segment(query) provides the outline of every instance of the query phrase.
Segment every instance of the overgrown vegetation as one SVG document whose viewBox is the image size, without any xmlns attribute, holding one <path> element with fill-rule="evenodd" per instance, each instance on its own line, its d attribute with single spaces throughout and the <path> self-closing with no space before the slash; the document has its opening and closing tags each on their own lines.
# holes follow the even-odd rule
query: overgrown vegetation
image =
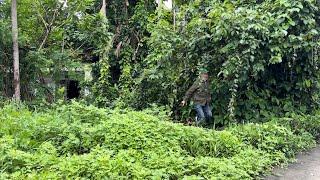
<svg viewBox="0 0 320 180">
<path fill-rule="evenodd" d="M 309 112 L 318 104 L 318 61 L 312 52 L 320 42 L 315 39 L 318 35 L 319 25 L 319 9 L 316 1 L 276 1 L 265 0 L 260 2 L 252 1 L 192 1 L 182 6 L 177 16 L 177 26 L 175 31 L 172 27 L 171 17 L 167 17 L 164 12 L 157 12 L 153 18 L 153 22 L 150 26 L 151 36 L 147 41 L 151 50 L 146 59 L 147 69 L 144 78 L 145 82 L 154 86 L 147 86 L 147 95 L 144 88 L 143 97 L 147 96 L 147 101 L 154 102 L 154 94 L 160 94 L 165 98 L 157 100 L 164 104 L 171 104 L 175 107 L 179 102 L 178 100 L 195 77 L 198 66 L 207 66 L 212 74 L 213 86 L 213 104 L 216 120 L 247 121 L 255 122 L 273 114 L 281 116 L 290 111 Z M 166 84 L 162 88 L 158 88 L 157 84 Z M 170 71 L 171 67 L 175 67 L 176 71 Z"/>
<path fill-rule="evenodd" d="M 13 94 L 13 80 L 10 0 L 0 0 L 0 179 L 100 179 L 104 178 L 117 179 L 255 179 L 267 172 L 274 166 L 287 163 L 296 153 L 312 148 L 320 137 L 319 88 L 320 0 L 174 0 L 172 8 L 166 8 L 161 1 L 144 0 L 18 0 L 18 13 L 22 103 L 6 103 Z M 222 131 L 218 131 L 186 126 L 171 121 L 182 122 L 193 118 L 192 104 L 183 108 L 179 104 L 186 90 L 197 78 L 199 68 L 205 68 L 209 71 L 212 84 L 214 122 L 226 128 Z M 76 97 L 84 104 L 64 101 Z M 101 8 L 104 1 L 107 7 Z"/>
<path fill-rule="evenodd" d="M 300 116 L 296 117 L 295 122 L 305 127 L 293 132 L 290 126 L 282 125 L 283 120 L 287 121 L 289 119 L 279 119 L 263 124 L 257 124 L 239 125 L 220 132 L 175 124 L 166 120 L 164 115 L 151 115 L 150 110 L 142 111 L 98 109 L 92 106 L 85 106 L 78 103 L 73 103 L 69 105 L 57 105 L 51 109 L 33 113 L 23 106 L 5 105 L 0 111 L 0 178 L 5 179 L 43 179 L 80 178 L 95 179 L 99 178 L 124 179 L 150 179 L 154 178 L 175 179 L 197 179 L 201 178 L 226 179 L 253 179 L 270 170 L 272 166 L 285 163 L 298 152 L 308 149 L 316 144 L 313 135 L 317 136 L 320 132 L 320 128 L 307 123 L 311 118 L 313 122 L 320 124 L 319 118 L 310 116 L 303 118 L 300 122 Z"/>
<path fill-rule="evenodd" d="M 319 70 L 318 66 L 319 54 L 319 2 L 315 0 L 300 0 L 294 1 L 284 0 L 238 1 L 202 0 L 174 1 L 173 9 L 168 9 L 152 0 L 107 0 L 106 17 L 99 13 L 101 6 L 101 0 L 91 0 L 71 1 L 64 5 L 64 1 L 48 0 L 22 0 L 18 4 L 20 33 L 22 88 L 23 100 L 45 99 L 50 102 L 60 99 L 67 89 L 57 86 L 47 85 L 45 79 L 50 78 L 57 84 L 64 78 L 81 80 L 82 96 L 87 88 L 92 93 L 84 99 L 101 107 L 119 106 L 140 109 L 148 107 L 152 104 L 165 105 L 172 109 L 174 118 L 180 120 L 190 117 L 191 107 L 181 109 L 178 105 L 184 93 L 196 77 L 198 67 L 207 67 L 210 72 L 213 83 L 213 110 L 216 122 L 224 124 L 246 121 L 250 122 L 265 121 L 270 116 L 283 116 L 287 113 L 296 112 L 309 113 L 318 108 L 319 96 Z M 12 97 L 12 91 L 10 23 L 10 0 L 5 0 L 0 3 L 0 57 L 0 86 L 3 96 Z M 87 63 L 92 69 L 93 81 L 87 81 L 81 75 L 73 73 L 75 69 L 84 67 L 82 63 Z"/>
</svg>

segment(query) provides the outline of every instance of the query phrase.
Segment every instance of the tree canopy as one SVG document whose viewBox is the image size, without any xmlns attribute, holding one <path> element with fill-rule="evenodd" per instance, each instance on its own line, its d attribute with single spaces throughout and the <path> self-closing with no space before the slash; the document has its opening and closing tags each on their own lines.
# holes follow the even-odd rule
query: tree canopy
<svg viewBox="0 0 320 180">
<path fill-rule="evenodd" d="M 48 86 L 45 79 L 50 78 L 57 84 L 67 77 L 80 80 L 83 93 L 87 88 L 91 93 L 83 98 L 88 102 L 105 107 L 121 106 L 142 109 L 156 104 L 169 107 L 177 119 L 184 119 L 190 116 L 191 107 L 180 107 L 179 103 L 185 92 L 197 77 L 199 68 L 205 67 L 209 70 L 213 88 L 213 108 L 215 119 L 223 123 L 262 120 L 272 114 L 279 115 L 294 111 L 303 112 L 310 112 L 319 106 L 319 30 L 320 19 L 319 2 L 315 0 L 243 0 L 187 0 L 173 1 L 173 9 L 166 9 L 152 0 L 106 0 L 106 17 L 101 12 L 102 0 L 71 0 L 67 1 L 47 0 L 19 0 L 18 5 L 18 12 L 22 99 L 26 101 L 33 101 L 45 99 L 50 102 L 58 100 L 64 92 L 64 88 L 57 86 Z M 1 97 L 11 97 L 13 93 L 12 80 L 12 48 L 10 24 L 10 0 L 2 0 L 0 4 L 0 81 Z M 71 69 L 84 69 L 84 63 L 92 68 L 93 80 L 88 81 Z"/>
</svg>

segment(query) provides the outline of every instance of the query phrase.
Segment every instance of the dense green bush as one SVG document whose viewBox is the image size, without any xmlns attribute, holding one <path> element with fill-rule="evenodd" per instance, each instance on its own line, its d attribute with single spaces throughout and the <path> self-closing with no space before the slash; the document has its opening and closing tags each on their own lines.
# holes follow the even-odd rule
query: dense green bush
<svg viewBox="0 0 320 180">
<path fill-rule="evenodd" d="M 280 118 L 274 119 L 274 121 L 291 128 L 294 133 L 299 134 L 304 133 L 302 132 L 307 132 L 313 135 L 316 139 L 316 140 L 320 140 L 320 120 L 319 122 L 320 116 L 320 112 L 318 111 L 314 113 L 316 114 L 310 115 L 300 115 L 292 114 L 290 118 Z"/>
<path fill-rule="evenodd" d="M 288 158 L 292 158 L 295 153 L 312 147 L 315 143 L 313 137 L 307 132 L 296 134 L 287 128 L 275 123 L 239 125 L 220 132 L 175 124 L 169 121 L 163 120 L 152 114 L 149 110 L 140 112 L 128 110 L 113 110 L 101 109 L 91 106 L 85 106 L 78 103 L 72 103 L 68 105 L 55 105 L 50 109 L 32 112 L 23 106 L 7 105 L 0 109 L 0 179 L 56 179 L 73 178 L 96 179 L 102 178 L 121 179 L 202 179 L 252 179 L 265 172 L 269 171 L 272 166 L 286 162 Z"/>
<path fill-rule="evenodd" d="M 285 127 L 279 125 L 273 122 L 269 122 L 262 124 L 248 124 L 243 126 L 239 126 L 230 129 L 235 136 L 239 137 L 244 143 L 252 146 L 259 149 L 271 153 L 278 152 L 284 153 L 288 157 L 293 157 L 296 153 L 307 149 L 315 143 L 313 139 L 312 135 L 305 131 L 301 134 L 297 135 L 289 129 Z"/>
<path fill-rule="evenodd" d="M 135 107 L 142 108 L 148 106 L 150 102 L 170 106 L 179 115 L 187 114 L 185 118 L 190 117 L 188 109 L 180 108 L 179 103 L 185 92 L 197 76 L 199 67 L 207 67 L 210 73 L 212 81 L 213 97 L 212 106 L 214 110 L 215 120 L 226 124 L 230 121 L 241 120 L 248 122 L 267 121 L 271 115 L 282 116 L 289 112 L 302 112 L 307 113 L 317 108 L 319 99 L 318 93 L 319 89 L 319 40 L 319 2 L 312 0 L 260 0 L 259 2 L 250 0 L 243 1 L 231 0 L 226 1 L 214 0 L 191 0 L 177 5 L 175 25 L 172 20 L 173 16 L 172 11 L 165 10 L 160 8 L 149 17 L 148 30 L 151 35 L 147 39 L 146 44 L 149 50 L 147 55 L 139 64 L 141 69 L 137 68 L 138 74 L 137 78 L 133 77 L 133 90 L 123 95 L 123 99 L 127 102 L 130 96 L 131 104 Z"/>
</svg>

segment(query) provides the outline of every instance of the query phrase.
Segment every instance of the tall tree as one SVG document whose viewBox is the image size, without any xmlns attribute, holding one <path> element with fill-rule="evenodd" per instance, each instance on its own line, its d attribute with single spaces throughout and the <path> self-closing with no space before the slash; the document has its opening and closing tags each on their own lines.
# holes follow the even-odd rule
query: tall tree
<svg viewBox="0 0 320 180">
<path fill-rule="evenodd" d="M 12 0 L 11 9 L 12 27 L 12 31 L 13 49 L 13 58 L 14 80 L 14 87 L 15 91 L 14 98 L 18 101 L 20 101 L 20 84 L 19 65 L 19 56 L 18 37 L 18 31 L 17 12 L 17 2 L 16 0 Z"/>
<path fill-rule="evenodd" d="M 105 17 L 106 15 L 106 0 L 102 0 L 102 6 L 100 11 L 103 16 Z"/>
</svg>

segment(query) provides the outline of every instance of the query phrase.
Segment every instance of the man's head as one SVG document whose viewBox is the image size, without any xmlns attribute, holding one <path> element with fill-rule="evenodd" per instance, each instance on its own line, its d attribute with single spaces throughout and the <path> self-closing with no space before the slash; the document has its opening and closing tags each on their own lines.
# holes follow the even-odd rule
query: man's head
<svg viewBox="0 0 320 180">
<path fill-rule="evenodd" d="M 205 80 L 204 81 L 208 80 L 208 76 L 209 78 L 208 73 L 201 73 L 200 76 L 201 80 Z"/>
<path fill-rule="evenodd" d="M 208 71 L 205 69 L 200 69 L 199 72 L 200 72 L 200 76 L 201 80 L 206 80 L 204 81 L 208 80 L 209 74 L 208 76 Z"/>
</svg>

